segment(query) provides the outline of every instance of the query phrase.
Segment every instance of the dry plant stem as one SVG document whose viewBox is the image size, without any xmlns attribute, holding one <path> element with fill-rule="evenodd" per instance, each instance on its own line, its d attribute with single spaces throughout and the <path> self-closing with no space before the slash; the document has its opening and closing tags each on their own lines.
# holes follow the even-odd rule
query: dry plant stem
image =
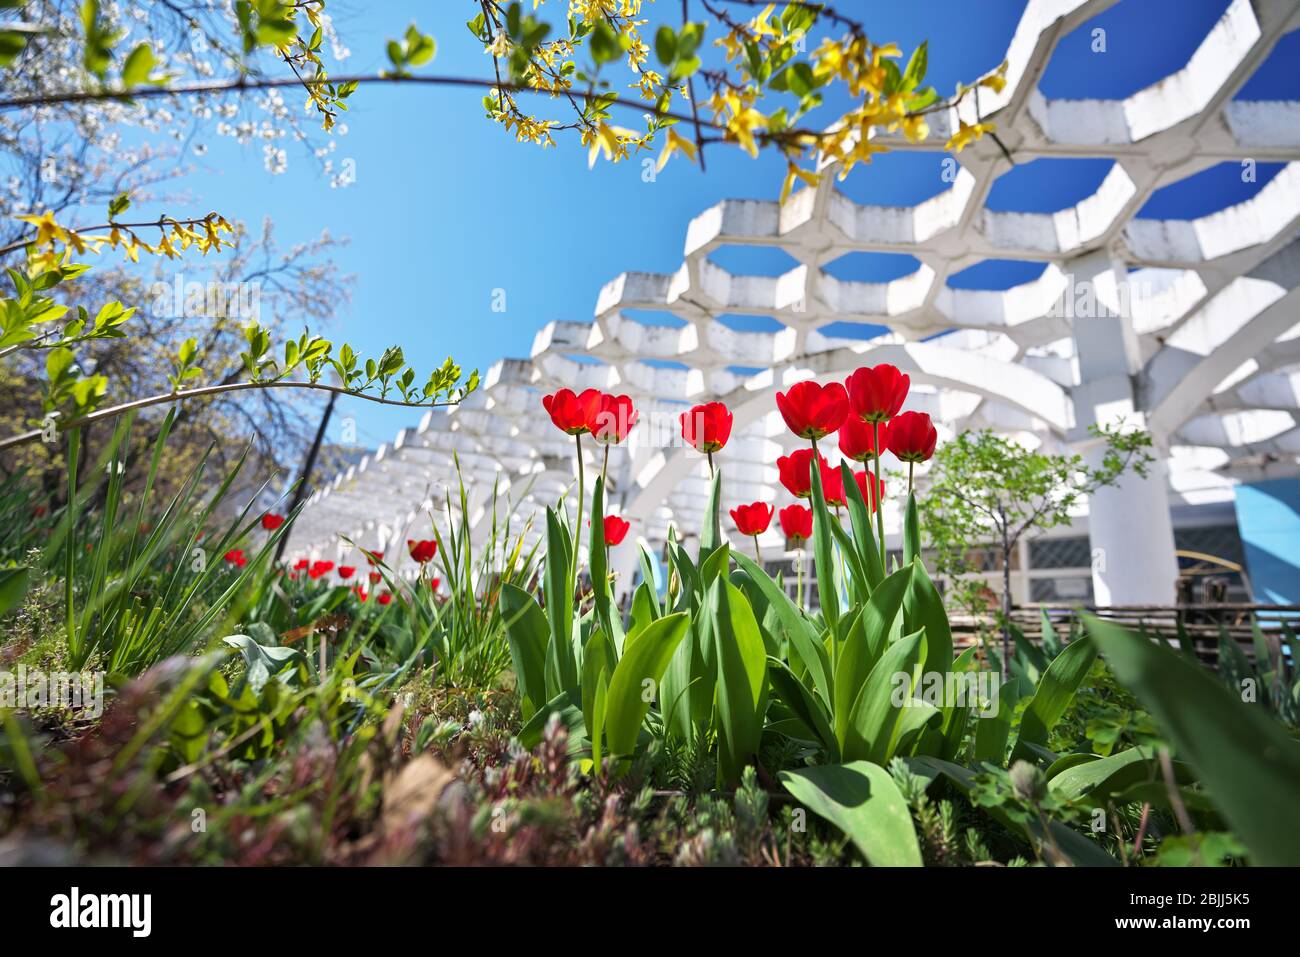
<svg viewBox="0 0 1300 957">
<path fill-rule="evenodd" d="M 1187 834 L 1195 834 L 1196 830 L 1179 792 L 1170 754 L 1167 748 L 1159 748 L 1159 757 L 1161 768 L 1172 810 L 1183 832 Z"/>
<path fill-rule="evenodd" d="M 1141 844 L 1144 838 L 1149 818 L 1149 814 L 1151 806 L 1149 802 L 1144 802 L 1143 806 L 1138 830 L 1133 845 L 1133 852 L 1134 858 L 1138 856 L 1140 852 Z"/>
</svg>

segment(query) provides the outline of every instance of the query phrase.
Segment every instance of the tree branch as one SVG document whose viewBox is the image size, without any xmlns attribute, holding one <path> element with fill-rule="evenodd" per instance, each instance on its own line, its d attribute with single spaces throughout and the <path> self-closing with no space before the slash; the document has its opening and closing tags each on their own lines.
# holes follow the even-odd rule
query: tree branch
<svg viewBox="0 0 1300 957">
<path fill-rule="evenodd" d="M 289 388 L 316 390 L 346 395 L 385 405 L 413 408 L 438 408 L 454 406 L 459 402 L 413 402 L 384 398 L 325 383 L 294 380 L 293 381 L 247 382 L 209 386 L 147 397 L 97 411 L 61 425 L 63 430 L 92 424 L 132 411 L 152 406 L 224 393 L 258 389 Z M 39 440 L 45 430 L 37 429 L 1 440 L 0 450 Z"/>
</svg>

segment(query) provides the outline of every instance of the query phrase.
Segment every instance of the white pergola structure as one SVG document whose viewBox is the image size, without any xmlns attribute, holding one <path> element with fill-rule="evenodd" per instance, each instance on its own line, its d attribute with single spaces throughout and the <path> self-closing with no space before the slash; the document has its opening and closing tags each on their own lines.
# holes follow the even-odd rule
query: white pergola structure
<svg viewBox="0 0 1300 957">
<path fill-rule="evenodd" d="M 628 393 L 641 411 L 642 423 L 610 459 L 610 501 L 652 548 L 662 545 L 670 523 L 686 538 L 698 532 L 708 489 L 704 458 L 681 443 L 677 417 L 692 404 L 721 399 L 735 411 L 734 437 L 717 459 L 725 477 L 725 503 L 789 500 L 777 481 L 776 458 L 797 445 L 775 411 L 774 392 L 800 379 L 837 380 L 859 366 L 891 362 L 912 376 L 910 407 L 931 413 L 943 435 L 988 426 L 1049 448 L 1098 454 L 1087 427 L 1123 421 L 1152 431 L 1159 467 L 1094 496 L 1086 522 L 1093 553 L 1093 592 L 1097 604 L 1172 603 L 1177 573 L 1170 504 L 1232 500 L 1234 483 L 1300 473 L 1300 102 L 1233 100 L 1282 35 L 1300 27 L 1300 0 L 1235 0 L 1181 70 L 1121 101 L 1047 99 L 1037 85 L 1059 39 L 1116 0 L 1030 0 L 1008 50 L 1007 85 L 933 117 L 926 142 L 881 137 L 892 149 L 940 151 L 959 122 L 993 122 L 998 131 L 960 154 L 947 190 L 913 207 L 860 206 L 835 189 L 835 164 L 827 162 L 820 183 L 779 202 L 724 201 L 700 214 L 687 228 L 684 263 L 674 275 L 624 273 L 600 289 L 593 322 L 552 322 L 538 333 L 530 359 L 504 359 L 492 368 L 479 392 L 454 410 L 434 412 L 312 495 L 294 533 L 294 551 L 337 550 L 341 534 L 366 547 L 382 547 L 428 525 L 428 509 L 442 514 L 444 489 L 457 483 L 451 456 L 458 453 L 476 528 L 489 524 L 494 483 L 512 497 L 518 530 L 535 509 L 574 494 L 574 442 L 551 425 L 539 400 L 558 387 Z M 1014 165 L 1036 159 L 1109 158 L 1115 163 L 1095 194 L 1057 213 L 996 213 L 984 204 L 993 182 Z M 1134 219 L 1154 191 L 1224 161 L 1288 164 L 1251 199 L 1197 220 Z M 1040 278 L 1004 291 L 963 291 L 946 285 L 949 276 L 987 259 L 1045 262 Z M 907 253 L 921 262 L 914 274 L 886 283 L 840 281 L 822 267 L 858 251 Z M 730 274 L 708 258 L 720 246 L 778 246 L 799 264 L 776 278 Z M 846 322 L 886 326 L 889 333 L 870 340 L 835 338 L 825 327 Z M 779 332 L 739 332 L 718 319 L 729 314 L 772 317 Z M 636 550 L 628 543 L 613 556 L 624 587 L 632 581 Z M 642 323 L 626 313 L 645 310 L 672 315 L 672 325 Z M 898 540 L 897 497 L 886 505 L 887 536 Z M 762 544 L 776 554 L 785 547 L 775 524 Z M 598 449 L 588 440 L 587 476 L 600 468 Z"/>
</svg>

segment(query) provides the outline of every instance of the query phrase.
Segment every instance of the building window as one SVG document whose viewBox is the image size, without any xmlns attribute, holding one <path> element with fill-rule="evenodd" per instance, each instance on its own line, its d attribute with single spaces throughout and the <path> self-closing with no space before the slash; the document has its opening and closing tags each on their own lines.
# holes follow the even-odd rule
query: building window
<svg viewBox="0 0 1300 957">
<path fill-rule="evenodd" d="M 1035 602 L 1059 602 L 1073 604 L 1090 604 L 1093 600 L 1093 590 L 1091 577 L 1081 576 L 1061 576 L 1046 578 L 1030 578 L 1030 601 Z"/>
<path fill-rule="evenodd" d="M 1085 535 L 1076 537 L 1044 538 L 1031 540 L 1029 544 L 1030 558 L 1030 568 L 1035 569 L 1070 568 L 1091 568 L 1091 550 L 1089 540 Z"/>
</svg>

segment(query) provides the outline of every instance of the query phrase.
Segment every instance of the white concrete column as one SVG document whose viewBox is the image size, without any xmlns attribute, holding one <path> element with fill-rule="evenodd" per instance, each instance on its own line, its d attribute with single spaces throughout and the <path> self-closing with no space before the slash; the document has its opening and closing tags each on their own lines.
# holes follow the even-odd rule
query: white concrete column
<svg viewBox="0 0 1300 957">
<path fill-rule="evenodd" d="M 1072 297 L 1071 319 L 1078 358 L 1079 385 L 1072 391 L 1075 415 L 1074 444 L 1090 467 L 1100 465 L 1105 446 L 1088 435 L 1090 424 L 1147 428 L 1146 416 L 1139 410 L 1134 392 L 1134 378 L 1142 363 L 1128 305 L 1125 266 L 1100 251 L 1067 264 L 1074 281 L 1065 295 Z M 1167 466 L 1167 436 L 1153 435 L 1156 460 L 1145 478 L 1128 471 L 1117 485 L 1096 491 L 1089 503 L 1089 535 L 1092 553 L 1094 597 L 1097 605 L 1173 604 L 1176 599 L 1177 563 L 1170 510 Z"/>
<path fill-rule="evenodd" d="M 1127 472 L 1117 486 L 1101 489 L 1092 496 L 1089 505 L 1089 534 L 1092 550 L 1095 602 L 1100 605 L 1174 604 L 1178 571 L 1169 507 L 1168 476 L 1165 461 L 1161 459 L 1152 465 L 1146 478 Z M 1100 449 L 1085 453 L 1085 459 L 1095 465 Z"/>
</svg>

